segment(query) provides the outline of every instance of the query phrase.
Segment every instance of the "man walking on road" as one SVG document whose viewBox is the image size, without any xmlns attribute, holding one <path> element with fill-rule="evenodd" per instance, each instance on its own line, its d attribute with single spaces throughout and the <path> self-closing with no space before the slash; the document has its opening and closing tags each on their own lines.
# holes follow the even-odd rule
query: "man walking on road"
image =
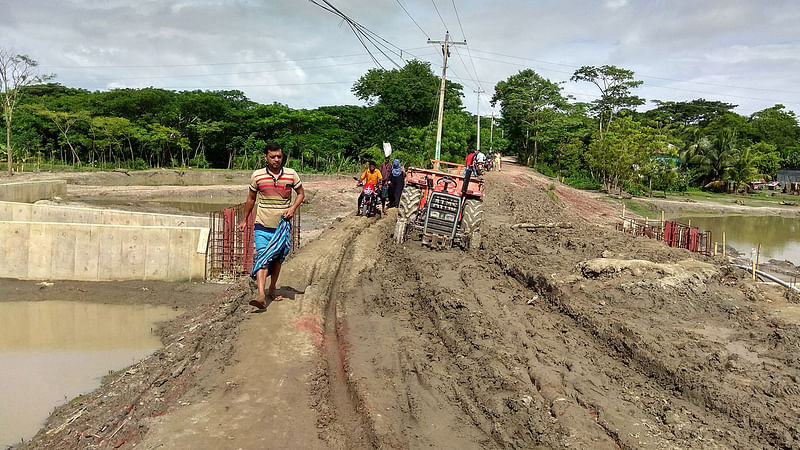
<svg viewBox="0 0 800 450">
<path fill-rule="evenodd" d="M 244 232 L 247 225 L 247 219 L 257 204 L 254 228 L 254 239 L 256 247 L 256 255 L 251 275 L 257 282 L 258 296 L 248 304 L 264 310 L 267 306 L 266 299 L 268 294 L 270 301 L 281 301 L 283 296 L 277 295 L 277 282 L 282 264 L 291 249 L 291 220 L 297 208 L 302 204 L 304 197 L 304 190 L 297 172 L 292 169 L 284 167 L 284 154 L 279 144 L 269 143 L 265 150 L 266 167 L 252 172 L 249 195 L 244 207 L 244 218 L 238 226 L 239 232 Z M 266 279 L 269 275 L 271 283 L 266 293 Z M 295 200 L 291 201 L 293 189 L 297 194 Z"/>
</svg>

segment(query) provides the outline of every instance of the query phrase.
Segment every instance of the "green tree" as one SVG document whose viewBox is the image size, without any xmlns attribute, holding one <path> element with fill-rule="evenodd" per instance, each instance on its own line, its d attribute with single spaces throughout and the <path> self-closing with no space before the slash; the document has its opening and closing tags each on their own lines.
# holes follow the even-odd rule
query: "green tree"
<svg viewBox="0 0 800 450">
<path fill-rule="evenodd" d="M 500 81 L 495 88 L 495 93 L 491 100 L 493 105 L 500 101 L 502 114 L 509 132 L 509 138 L 519 144 L 518 153 L 519 160 L 527 165 L 537 165 L 540 144 L 553 142 L 557 137 L 552 126 L 553 122 L 563 115 L 563 111 L 567 108 L 567 101 L 561 94 L 561 86 L 542 77 L 531 69 L 526 69 L 516 74 L 511 76 L 505 81 Z"/>
<path fill-rule="evenodd" d="M 753 180 L 758 171 L 757 166 L 761 157 L 752 145 L 738 150 L 734 150 L 729 161 L 729 165 L 725 170 L 725 178 L 733 184 L 734 191 L 738 191 L 740 186 Z"/>
<path fill-rule="evenodd" d="M 782 160 L 776 146 L 765 142 L 759 142 L 749 147 L 750 151 L 755 155 L 757 173 L 769 178 L 774 179 L 781 164 Z"/>
<path fill-rule="evenodd" d="M 733 129 L 724 129 L 719 131 L 715 137 L 710 142 L 707 148 L 705 148 L 702 154 L 696 156 L 694 160 L 699 167 L 700 174 L 704 176 L 707 181 L 715 181 L 722 180 L 727 170 L 732 165 L 732 161 L 737 151 L 737 132 Z"/>
<path fill-rule="evenodd" d="M 612 189 L 624 181 L 629 183 L 638 179 L 642 175 L 639 170 L 646 170 L 654 155 L 661 153 L 671 153 L 665 136 L 656 129 L 646 126 L 634 120 L 629 116 L 623 116 L 611 124 L 604 135 L 603 139 L 596 138 L 590 143 L 586 156 L 587 163 L 603 184 L 609 185 Z"/>
<path fill-rule="evenodd" d="M 0 48 L 0 92 L 2 92 L 3 116 L 6 127 L 6 143 L 5 150 L 7 154 L 7 168 L 10 175 L 13 171 L 13 154 L 11 136 L 14 111 L 20 100 L 20 92 L 28 86 L 42 82 L 53 77 L 49 75 L 41 75 L 38 71 L 38 62 L 26 55 L 14 54 L 14 52 L 4 48 Z"/>
<path fill-rule="evenodd" d="M 640 86 L 644 82 L 634 80 L 634 72 L 611 65 L 604 65 L 600 67 L 592 66 L 583 66 L 574 72 L 571 81 L 582 81 L 589 82 L 597 86 L 601 94 L 600 98 L 592 102 L 592 109 L 599 122 L 600 135 L 602 139 L 603 131 L 608 128 L 616 114 L 625 109 L 630 109 L 643 104 L 645 100 L 632 94 L 631 90 Z"/>
</svg>

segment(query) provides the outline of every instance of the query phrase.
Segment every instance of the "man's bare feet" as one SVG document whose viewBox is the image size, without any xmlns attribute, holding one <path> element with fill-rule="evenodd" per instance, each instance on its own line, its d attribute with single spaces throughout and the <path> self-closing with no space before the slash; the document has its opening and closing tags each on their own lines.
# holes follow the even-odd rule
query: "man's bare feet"
<svg viewBox="0 0 800 450">
<path fill-rule="evenodd" d="M 259 294 L 257 297 L 249 302 L 249 305 L 256 307 L 260 309 L 266 309 L 267 305 L 265 300 L 265 296 L 263 294 Z"/>
</svg>

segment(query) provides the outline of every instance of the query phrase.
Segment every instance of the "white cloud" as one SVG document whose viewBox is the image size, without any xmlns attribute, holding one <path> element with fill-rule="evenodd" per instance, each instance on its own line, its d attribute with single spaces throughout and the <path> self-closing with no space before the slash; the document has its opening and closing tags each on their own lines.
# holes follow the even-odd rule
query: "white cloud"
<svg viewBox="0 0 800 450">
<path fill-rule="evenodd" d="M 350 29 L 342 20 L 307 1 L 205 0 L 32 0 L 11 2 L 0 15 L 0 32 L 6 44 L 39 60 L 46 72 L 55 72 L 67 85 L 101 90 L 120 86 L 157 86 L 194 89 L 280 84 L 276 86 L 239 87 L 254 100 L 269 103 L 276 101 L 298 107 L 357 102 L 350 91 L 351 83 L 374 65 Z M 702 97 L 737 103 L 745 114 L 778 102 L 800 111 L 800 97 L 795 86 L 800 50 L 800 10 L 794 1 L 673 0 L 666 2 L 611 0 L 600 2 L 569 0 L 553 2 L 457 0 L 460 27 L 450 1 L 435 1 L 454 40 L 467 38 L 471 49 L 490 53 L 472 52 L 476 68 L 472 68 L 467 51 L 461 50 L 466 66 L 453 54 L 449 74 L 465 86 L 464 105 L 475 110 L 475 69 L 484 89 L 491 91 L 494 83 L 528 66 L 555 81 L 564 81 L 580 65 L 613 64 L 634 70 L 646 83 L 637 93 L 649 99 L 684 100 Z M 439 73 L 441 60 L 435 46 L 426 44 L 426 38 L 443 39 L 445 28 L 428 0 L 406 0 L 402 2 L 423 30 L 423 34 L 394 1 L 331 0 L 336 6 L 389 41 L 432 62 L 434 71 Z M 590 85 L 568 82 L 564 88 L 586 102 L 596 94 Z M 509 58 L 499 54 L 528 58 L 536 61 Z"/>
</svg>

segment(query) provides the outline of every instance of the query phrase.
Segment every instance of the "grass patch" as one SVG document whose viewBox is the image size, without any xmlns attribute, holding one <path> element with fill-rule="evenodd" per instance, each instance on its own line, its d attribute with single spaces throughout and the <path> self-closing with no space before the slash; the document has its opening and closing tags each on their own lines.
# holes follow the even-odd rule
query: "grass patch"
<svg viewBox="0 0 800 450">
<path fill-rule="evenodd" d="M 562 205 L 562 203 L 560 199 L 553 189 L 549 189 L 545 191 L 547 195 L 554 203 L 558 205 Z M 555 186 L 553 185 L 552 185 L 550 186 Z"/>
<path fill-rule="evenodd" d="M 626 210 L 643 217 L 653 217 L 660 216 L 661 209 L 659 207 L 652 203 L 638 199 L 624 199 L 622 201 L 626 208 Z"/>
</svg>

